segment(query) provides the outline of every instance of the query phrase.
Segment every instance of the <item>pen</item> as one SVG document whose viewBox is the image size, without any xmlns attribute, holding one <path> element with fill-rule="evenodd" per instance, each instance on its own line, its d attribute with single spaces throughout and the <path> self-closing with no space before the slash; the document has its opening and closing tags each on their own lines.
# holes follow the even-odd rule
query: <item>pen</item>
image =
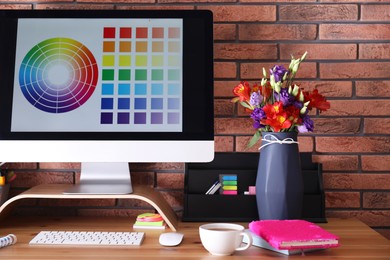
<svg viewBox="0 0 390 260">
<path fill-rule="evenodd" d="M 219 182 L 219 180 L 216 180 L 214 183 L 205 194 L 206 194 L 206 195 L 210 193 Z"/>
</svg>

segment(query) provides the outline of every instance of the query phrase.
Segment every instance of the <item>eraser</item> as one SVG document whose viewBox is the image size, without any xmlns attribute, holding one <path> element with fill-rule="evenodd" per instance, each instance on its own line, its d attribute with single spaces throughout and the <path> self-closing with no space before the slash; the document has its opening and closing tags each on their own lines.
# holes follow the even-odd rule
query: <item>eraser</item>
<svg viewBox="0 0 390 260">
<path fill-rule="evenodd" d="M 249 186 L 249 194 L 254 195 L 256 194 L 256 187 L 254 186 Z"/>
</svg>

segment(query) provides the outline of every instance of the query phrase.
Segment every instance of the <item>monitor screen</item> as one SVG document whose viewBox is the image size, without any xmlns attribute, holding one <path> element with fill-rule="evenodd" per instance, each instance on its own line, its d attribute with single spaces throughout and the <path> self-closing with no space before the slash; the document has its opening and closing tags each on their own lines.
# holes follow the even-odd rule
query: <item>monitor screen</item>
<svg viewBox="0 0 390 260">
<path fill-rule="evenodd" d="M 184 162 L 211 161 L 214 155 L 213 108 L 213 21 L 211 12 L 196 10 L 181 11 L 167 10 L 109 10 L 1 10 L 0 15 L 0 147 L 0 161 L 19 162 L 97 162 L 102 163 L 125 162 Z M 96 168 L 104 168 L 101 164 Z"/>
</svg>

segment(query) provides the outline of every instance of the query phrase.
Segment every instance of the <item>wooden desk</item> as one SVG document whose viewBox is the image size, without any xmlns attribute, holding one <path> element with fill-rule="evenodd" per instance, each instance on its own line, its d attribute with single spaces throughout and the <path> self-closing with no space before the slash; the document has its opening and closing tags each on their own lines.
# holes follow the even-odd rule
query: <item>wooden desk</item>
<svg viewBox="0 0 390 260">
<path fill-rule="evenodd" d="M 182 244 L 177 247 L 164 247 L 159 245 L 158 238 L 162 231 L 146 231 L 146 238 L 141 246 L 121 247 L 53 246 L 29 246 L 29 241 L 41 230 L 114 231 L 132 231 L 133 220 L 126 218 L 92 218 L 88 217 L 64 218 L 18 217 L 14 219 L 6 219 L 9 221 L 0 223 L 0 236 L 12 233 L 16 235 L 18 240 L 17 244 L 0 249 L 0 259 L 78 259 L 152 259 L 184 259 L 188 258 L 197 259 L 274 259 L 287 258 L 287 256 L 253 246 L 249 249 L 228 257 L 219 257 L 210 255 L 201 244 L 198 232 L 199 223 L 179 222 L 177 230 L 185 234 Z M 330 219 L 328 224 L 319 224 L 329 231 L 340 236 L 341 247 L 308 253 L 304 256 L 299 255 L 289 256 L 288 258 L 309 260 L 322 259 L 390 259 L 390 241 L 380 235 L 358 220 L 350 219 Z M 249 223 L 243 223 L 244 227 Z"/>
</svg>

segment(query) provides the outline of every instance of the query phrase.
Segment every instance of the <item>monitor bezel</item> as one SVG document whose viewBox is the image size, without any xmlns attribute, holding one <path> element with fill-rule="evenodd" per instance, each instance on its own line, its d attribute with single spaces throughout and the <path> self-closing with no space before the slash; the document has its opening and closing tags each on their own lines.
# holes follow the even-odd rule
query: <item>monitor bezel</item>
<svg viewBox="0 0 390 260">
<path fill-rule="evenodd" d="M 212 12 L 205 10 L 1 10 L 0 15 L 0 35 L 7 35 L 6 39 L 0 40 L 0 76 L 1 80 L 0 85 L 0 141 L 17 141 L 21 140 L 38 141 L 61 141 L 68 140 L 85 141 L 92 140 L 105 141 L 170 140 L 174 141 L 183 140 L 214 140 L 213 73 L 213 21 Z M 11 132 L 11 120 L 15 57 L 17 20 L 20 18 L 103 18 L 159 18 L 163 19 L 176 18 L 182 18 L 184 23 L 183 36 L 183 116 L 183 132 L 177 132 Z M 195 70 L 203 69 L 203 73 L 191 73 Z M 204 56 L 198 54 L 204 52 Z"/>
</svg>

